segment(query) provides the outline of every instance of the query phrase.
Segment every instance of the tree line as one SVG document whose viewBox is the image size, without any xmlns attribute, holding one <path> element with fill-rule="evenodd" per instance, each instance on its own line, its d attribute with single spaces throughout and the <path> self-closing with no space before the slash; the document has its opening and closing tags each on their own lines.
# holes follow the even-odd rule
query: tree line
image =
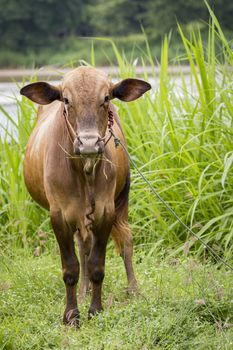
<svg viewBox="0 0 233 350">
<path fill-rule="evenodd" d="M 141 33 L 143 27 L 149 38 L 153 42 L 160 40 L 165 33 L 176 30 L 176 26 L 177 20 L 181 25 L 189 27 L 195 24 L 201 29 L 204 21 L 208 22 L 208 12 L 204 0 L 130 0 L 44 0 L 0 0 L 0 49 L 15 50 L 23 52 L 26 48 L 37 48 L 50 46 L 61 39 L 70 36 L 85 36 L 118 37 Z M 229 33 L 233 32 L 233 0 L 209 0 L 209 3 L 214 10 L 218 18 L 223 29 Z"/>
</svg>

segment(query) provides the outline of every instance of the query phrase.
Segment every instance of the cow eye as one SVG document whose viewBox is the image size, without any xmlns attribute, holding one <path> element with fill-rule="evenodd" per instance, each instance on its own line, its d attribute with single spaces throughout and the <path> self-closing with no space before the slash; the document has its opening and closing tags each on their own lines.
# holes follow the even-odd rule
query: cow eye
<svg viewBox="0 0 233 350">
<path fill-rule="evenodd" d="M 69 102 L 68 98 L 64 98 L 63 100 L 66 106 L 67 104 L 68 106 Z"/>
<path fill-rule="evenodd" d="M 108 94 L 107 96 L 105 96 L 104 102 L 109 102 L 110 99 Z"/>
</svg>

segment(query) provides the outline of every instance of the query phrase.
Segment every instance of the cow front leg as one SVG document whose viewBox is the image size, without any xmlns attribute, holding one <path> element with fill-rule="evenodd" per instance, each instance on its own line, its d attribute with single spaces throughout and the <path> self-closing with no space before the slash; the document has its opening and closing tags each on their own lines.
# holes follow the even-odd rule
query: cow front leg
<svg viewBox="0 0 233 350">
<path fill-rule="evenodd" d="M 77 300 L 76 291 L 79 274 L 79 263 L 75 253 L 74 237 L 74 233 L 71 229 L 63 219 L 62 214 L 60 210 L 50 212 L 52 226 L 58 242 L 60 250 L 62 267 L 63 275 L 63 279 L 65 284 L 66 292 L 66 306 L 63 318 L 63 323 L 69 325 L 79 326 L 79 313 L 77 305 Z"/>
<path fill-rule="evenodd" d="M 91 304 L 88 313 L 88 317 L 90 318 L 97 313 L 103 310 L 101 298 L 102 283 L 104 278 L 105 262 L 106 251 L 106 247 L 109 235 L 110 234 L 104 234 L 97 236 L 93 235 L 93 239 L 92 248 L 88 260 L 88 272 L 90 279 L 92 283 L 92 295 Z"/>
</svg>

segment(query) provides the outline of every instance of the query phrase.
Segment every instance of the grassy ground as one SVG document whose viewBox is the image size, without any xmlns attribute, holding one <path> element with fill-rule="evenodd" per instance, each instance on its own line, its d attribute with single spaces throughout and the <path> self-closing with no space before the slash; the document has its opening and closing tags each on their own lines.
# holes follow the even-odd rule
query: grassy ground
<svg viewBox="0 0 233 350">
<path fill-rule="evenodd" d="M 215 266 L 204 266 L 191 259 L 181 260 L 169 258 L 159 262 L 156 254 L 145 253 L 139 248 L 135 255 L 135 260 L 137 275 L 140 285 L 140 295 L 136 297 L 127 297 L 125 290 L 126 279 L 120 257 L 113 254 L 109 248 L 106 269 L 106 277 L 104 283 L 104 301 L 105 311 L 90 321 L 87 320 L 87 311 L 89 303 L 89 296 L 84 304 L 80 306 L 82 324 L 79 330 L 63 327 L 62 322 L 62 315 L 64 307 L 64 288 L 61 276 L 59 256 L 56 252 L 45 253 L 36 258 L 29 250 L 17 250 L 1 256 L 0 269 L 0 321 L 0 349 L 10 350 L 43 349 L 110 349 L 132 350 L 161 349 L 204 349 L 232 349 L 233 345 L 232 317 L 233 313 L 232 294 L 233 275 L 226 271 Z"/>
</svg>

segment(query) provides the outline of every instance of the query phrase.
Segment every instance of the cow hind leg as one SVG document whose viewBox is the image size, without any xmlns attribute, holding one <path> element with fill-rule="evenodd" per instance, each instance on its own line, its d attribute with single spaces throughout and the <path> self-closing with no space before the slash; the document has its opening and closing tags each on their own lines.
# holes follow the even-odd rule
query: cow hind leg
<svg viewBox="0 0 233 350">
<path fill-rule="evenodd" d="M 123 260 L 125 268 L 128 281 L 128 292 L 132 294 L 136 293 L 138 289 L 137 286 L 137 282 L 135 276 L 132 262 L 133 250 L 133 244 L 132 233 L 128 223 L 128 199 L 130 184 L 130 174 L 128 174 L 125 185 L 122 191 L 119 196 L 116 200 L 115 205 L 115 211 L 116 215 L 111 234 L 117 249 L 119 252 Z"/>
<path fill-rule="evenodd" d="M 128 286 L 127 290 L 129 294 L 136 294 L 138 290 L 137 281 L 135 275 L 132 261 L 133 251 L 133 244 L 132 233 L 128 223 L 126 220 L 124 222 L 123 218 L 118 216 L 113 226 L 112 230 L 111 235 L 115 244 L 116 248 L 123 260 L 126 272 L 128 282 Z"/>
</svg>

